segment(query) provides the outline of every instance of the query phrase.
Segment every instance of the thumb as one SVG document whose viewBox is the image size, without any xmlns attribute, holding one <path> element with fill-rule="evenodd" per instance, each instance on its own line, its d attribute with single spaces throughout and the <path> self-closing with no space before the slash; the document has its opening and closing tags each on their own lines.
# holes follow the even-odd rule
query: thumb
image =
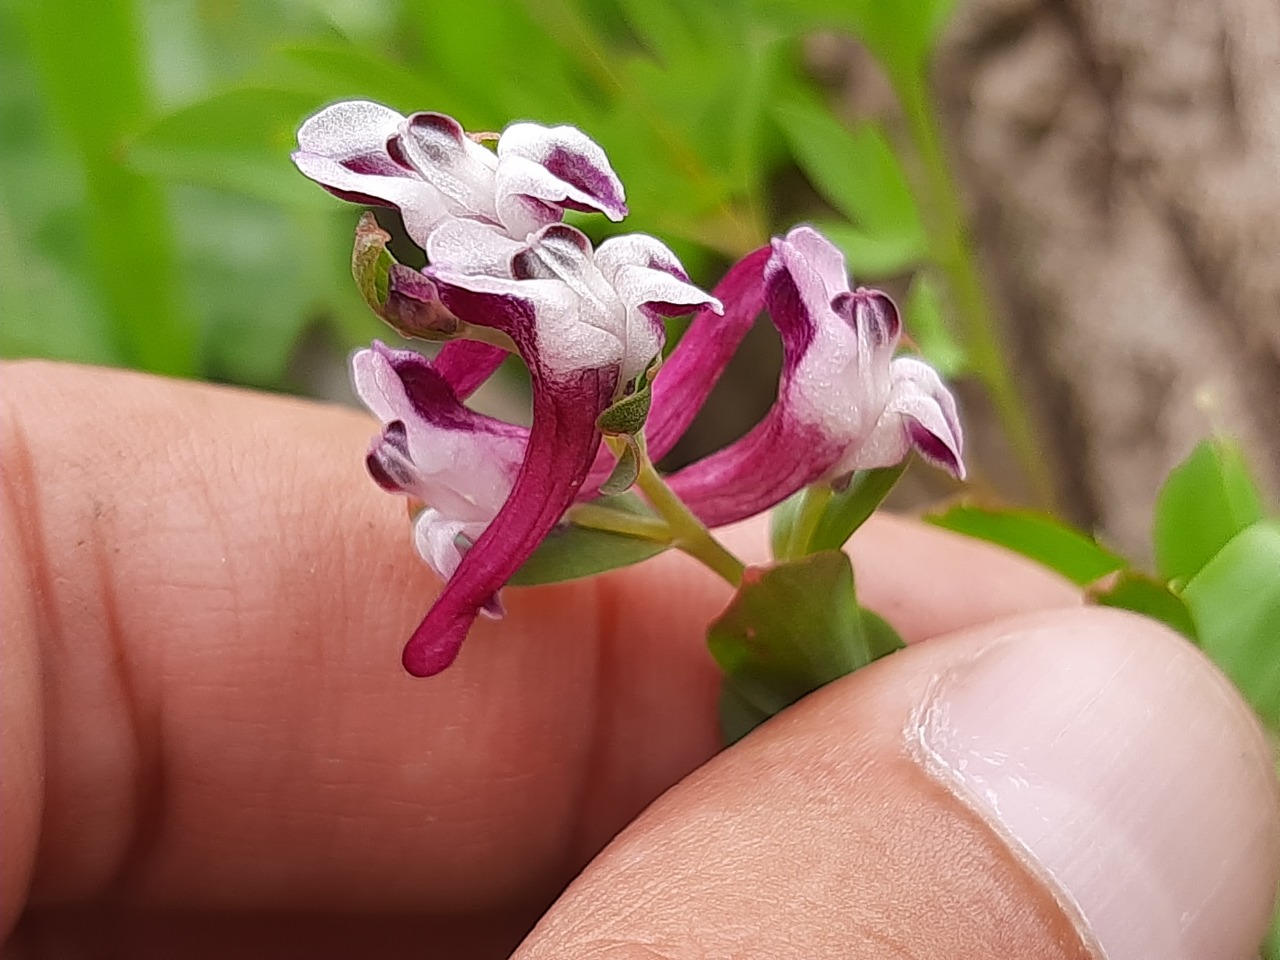
<svg viewBox="0 0 1280 960">
<path fill-rule="evenodd" d="M 1112 960 L 1253 957 L 1267 926 L 1280 865 L 1280 816 L 1270 750 L 1256 723 L 1233 689 L 1198 652 L 1151 621 L 1094 608 L 1006 620 L 908 648 L 809 697 L 670 790 L 593 862 L 533 933 L 517 957 L 654 958 L 757 956 L 776 958 L 967 957 L 1037 958 L 1105 956 Z"/>
</svg>

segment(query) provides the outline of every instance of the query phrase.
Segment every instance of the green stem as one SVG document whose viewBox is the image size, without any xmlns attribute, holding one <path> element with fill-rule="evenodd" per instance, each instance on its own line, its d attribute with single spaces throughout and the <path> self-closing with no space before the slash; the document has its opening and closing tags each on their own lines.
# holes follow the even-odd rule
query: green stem
<svg viewBox="0 0 1280 960">
<path fill-rule="evenodd" d="M 809 546 L 833 496 L 833 490 L 829 484 L 823 483 L 806 488 L 802 495 L 795 522 L 786 546 L 784 559 L 798 558 L 809 552 Z"/>
<path fill-rule="evenodd" d="M 1002 349 L 996 323 L 981 280 L 967 232 L 962 207 L 944 151 L 939 126 L 923 76 L 917 73 L 891 71 L 891 80 L 897 92 L 923 167 L 925 197 L 924 216 L 931 256 L 945 276 L 959 317 L 966 348 L 975 368 L 989 392 L 1005 432 L 1036 496 L 1043 506 L 1052 507 L 1056 496 L 1048 465 Z"/>
<path fill-rule="evenodd" d="M 567 515 L 567 519 L 579 526 L 615 533 L 657 542 L 670 543 L 675 539 L 675 535 L 667 521 L 627 513 L 590 503 L 573 506 Z"/>
<path fill-rule="evenodd" d="M 659 515 L 663 517 L 674 539 L 673 544 L 711 569 L 736 588 L 741 585 L 746 566 L 713 537 L 707 529 L 667 485 L 641 447 L 640 466 L 636 484 Z"/>
</svg>

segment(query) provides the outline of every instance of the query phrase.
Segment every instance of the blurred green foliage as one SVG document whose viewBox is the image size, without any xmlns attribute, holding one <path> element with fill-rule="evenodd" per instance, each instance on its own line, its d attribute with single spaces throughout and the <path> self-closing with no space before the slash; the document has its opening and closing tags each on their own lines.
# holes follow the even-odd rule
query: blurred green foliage
<svg viewBox="0 0 1280 960">
<path fill-rule="evenodd" d="M 803 67 L 803 38 L 818 27 L 858 32 L 890 74 L 923 70 L 927 49 L 951 3 L 914 3 L 911 17 L 887 31 L 883 0 L 473 0 L 463 5 L 421 0 L 94 0 L 92 30 L 83 29 L 87 6 L 80 0 L 25 0 L 0 13 L 0 353 L 74 359 L 286 389 L 289 361 L 304 328 L 321 325 L 341 348 L 366 341 L 381 330 L 350 282 L 347 265 L 356 212 L 297 175 L 288 158 L 298 122 L 329 101 L 354 97 L 379 100 L 402 111 L 434 109 L 453 114 L 470 129 L 499 130 L 514 117 L 577 124 L 604 145 L 628 189 L 632 212 L 624 229 L 653 232 L 672 242 L 700 281 L 714 283 L 716 270 L 801 216 L 819 220 L 845 248 L 855 271 L 872 279 L 913 272 L 928 250 L 914 196 L 882 129 L 868 122 L 850 130 L 838 121 Z M 772 186 L 798 164 L 826 202 L 809 209 L 783 209 Z M 934 295 L 918 313 L 954 373 L 963 354 L 939 324 L 940 300 Z M 591 231 L 619 229 L 593 219 L 582 222 Z"/>
</svg>

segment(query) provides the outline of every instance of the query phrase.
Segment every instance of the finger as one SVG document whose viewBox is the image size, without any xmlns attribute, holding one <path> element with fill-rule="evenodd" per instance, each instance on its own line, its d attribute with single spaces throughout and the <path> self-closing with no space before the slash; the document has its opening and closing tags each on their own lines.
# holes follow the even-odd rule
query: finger
<svg viewBox="0 0 1280 960">
<path fill-rule="evenodd" d="M 40 903 L 82 899 L 108 889 L 138 902 L 215 907 L 475 910 L 550 893 L 642 806 L 717 750 L 717 677 L 703 646 L 704 625 L 726 601 L 728 588 L 679 555 L 585 583 L 507 592 L 508 619 L 477 626 L 456 667 L 432 681 L 414 681 L 397 668 L 400 644 L 421 616 L 436 586 L 409 548 L 402 503 L 377 491 L 361 469 L 371 425 L 359 415 L 293 401 L 117 373 L 36 364 L 9 367 L 4 378 L 6 512 L 26 582 L 6 584 L 16 599 L 3 605 L 20 663 L 40 643 L 39 669 L 4 671 L 6 709 L 26 697 L 44 705 L 40 735 L 11 738 L 26 763 L 4 764 L 4 807 L 43 811 L 34 888 Z M 1072 597 L 1061 584 L 984 547 L 963 570 L 953 538 L 918 534 L 918 555 L 893 554 L 902 569 L 865 567 L 862 588 L 892 608 L 909 630 Z M 975 587 L 915 623 L 907 599 L 922 581 L 963 574 Z M 5 890 L 22 890 L 32 853 L 7 829 L 0 838 Z M 980 585 L 989 581 L 1017 586 L 997 595 Z"/>
<path fill-rule="evenodd" d="M 1065 958 L 1106 956 L 1112 960 L 1254 956 L 1266 926 L 1280 868 L 1280 813 L 1269 748 L 1235 691 L 1198 652 L 1151 621 L 1095 608 L 1003 621 L 906 649 L 811 696 L 670 790 L 593 862 L 538 927 L 517 957 L 629 958 L 735 956 L 783 958 Z"/>
</svg>

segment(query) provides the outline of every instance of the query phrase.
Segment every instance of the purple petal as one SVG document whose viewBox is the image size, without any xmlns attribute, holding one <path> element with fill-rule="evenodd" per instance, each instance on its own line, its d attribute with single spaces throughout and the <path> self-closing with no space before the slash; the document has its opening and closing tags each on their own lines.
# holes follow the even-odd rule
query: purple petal
<svg viewBox="0 0 1280 960">
<path fill-rule="evenodd" d="M 660 368 L 652 387 L 652 405 L 645 429 L 646 444 L 652 459 L 656 461 L 666 455 L 687 430 L 747 333 L 764 307 L 764 270 L 772 251 L 766 246 L 746 256 L 731 268 L 713 291 L 713 296 L 724 304 L 722 314 L 708 307 L 697 314 L 678 345 Z M 596 490 L 612 473 L 615 457 L 603 446 L 598 454 L 585 489 Z"/>
<path fill-rule="evenodd" d="M 670 475 L 666 482 L 705 525 L 717 527 L 755 515 L 774 506 L 798 490 L 820 479 L 840 455 L 842 449 L 836 440 L 819 428 L 794 419 L 782 404 L 776 404 L 763 420 L 744 437 L 727 447 Z"/>
<path fill-rule="evenodd" d="M 563 516 L 583 482 L 600 439 L 594 420 L 613 395 L 617 372 L 588 369 L 570 378 L 546 380 L 541 371 L 535 372 L 533 422 L 524 459 L 510 495 L 490 525 L 466 553 L 452 577 L 406 645 L 403 656 L 404 667 L 414 676 L 432 676 L 452 664 L 475 618 Z"/>
<path fill-rule="evenodd" d="M 430 364 L 449 385 L 459 399 L 464 400 L 472 395 L 494 373 L 509 354 L 506 350 L 488 343 L 470 340 L 455 340 L 444 344 L 439 353 Z"/>
</svg>

